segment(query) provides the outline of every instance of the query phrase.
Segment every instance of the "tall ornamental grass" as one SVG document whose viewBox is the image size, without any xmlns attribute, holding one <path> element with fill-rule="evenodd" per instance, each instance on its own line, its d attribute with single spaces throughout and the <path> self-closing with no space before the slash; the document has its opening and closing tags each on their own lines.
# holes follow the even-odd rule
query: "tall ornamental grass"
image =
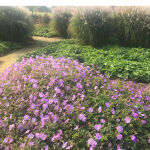
<svg viewBox="0 0 150 150">
<path fill-rule="evenodd" d="M 69 29 L 68 29 L 71 35 L 75 38 L 79 39 L 81 42 L 83 44 L 95 46 L 102 46 L 107 44 L 111 42 L 110 41 L 113 31 L 113 25 L 112 27 L 113 20 L 111 15 L 111 11 L 106 10 L 108 9 L 100 8 L 85 8 L 83 9 L 78 11 L 72 18 L 70 22 Z"/>
<path fill-rule="evenodd" d="M 23 8 L 13 7 L 0 7 L 0 40 L 9 41 L 16 41 L 18 42 L 26 40 L 31 36 L 33 27 L 32 25 L 32 21 L 28 13 L 28 11 Z"/>
<path fill-rule="evenodd" d="M 68 36 L 68 29 L 69 21 L 72 15 L 70 11 L 66 11 L 63 9 L 61 9 L 57 8 L 59 9 L 54 9 L 52 13 L 52 19 L 50 25 L 50 26 L 52 30 L 53 31 L 55 32 L 61 37 L 67 38 Z"/>
<path fill-rule="evenodd" d="M 119 44 L 123 46 L 140 47 L 150 47 L 150 13 L 145 10 L 147 9 L 140 7 L 116 7 L 114 10 L 115 22 L 114 27 L 115 25 L 115 33 L 118 40 Z"/>
</svg>

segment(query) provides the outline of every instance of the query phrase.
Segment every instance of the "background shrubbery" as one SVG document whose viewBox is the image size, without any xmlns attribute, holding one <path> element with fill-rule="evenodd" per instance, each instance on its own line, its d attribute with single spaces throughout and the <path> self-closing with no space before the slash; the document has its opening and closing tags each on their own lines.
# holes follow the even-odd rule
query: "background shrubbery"
<svg viewBox="0 0 150 150">
<path fill-rule="evenodd" d="M 114 10 L 115 25 L 114 25 L 116 29 L 115 28 L 116 35 L 120 45 L 124 46 L 145 47 L 150 47 L 150 13 L 146 11 L 147 10 L 141 7 L 116 7 Z"/>
<path fill-rule="evenodd" d="M 33 28 L 31 19 L 27 12 L 29 12 L 23 8 L 22 9 L 14 7 L 0 7 L 0 40 L 9 41 L 14 41 L 21 42 L 28 39 L 32 34 L 32 30 Z"/>
<path fill-rule="evenodd" d="M 82 10 L 82 9 L 75 13 L 75 14 L 72 18 L 69 25 L 69 31 L 72 36 L 72 37 L 76 38 L 81 41 L 82 44 L 96 46 L 101 46 L 106 45 L 109 43 L 110 45 L 110 40 L 112 36 L 113 32 L 113 25 L 112 12 L 109 12 L 108 9 L 102 8 L 88 8 Z"/>
<path fill-rule="evenodd" d="M 51 25 L 50 25 L 53 31 L 55 32 L 60 36 L 66 38 L 68 37 L 68 29 L 69 21 L 72 15 L 71 12 L 64 10 L 59 9 L 55 9 L 54 11 L 53 9 L 52 16 Z"/>
</svg>

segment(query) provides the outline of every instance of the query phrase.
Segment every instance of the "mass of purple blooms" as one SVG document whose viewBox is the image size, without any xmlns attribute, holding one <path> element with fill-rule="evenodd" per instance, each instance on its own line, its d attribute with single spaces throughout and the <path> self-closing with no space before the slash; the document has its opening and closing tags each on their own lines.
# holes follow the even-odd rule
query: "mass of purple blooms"
<svg viewBox="0 0 150 150">
<path fill-rule="evenodd" d="M 11 150 L 29 149 L 56 150 L 67 149 L 79 150 L 83 148 L 91 150 L 109 149 L 148 149 L 150 146 L 150 95 L 145 90 L 144 86 L 131 81 L 111 80 L 97 71 L 92 69 L 88 66 L 85 66 L 77 61 L 69 59 L 63 57 L 59 58 L 54 58 L 50 56 L 46 57 L 44 55 L 33 58 L 23 59 L 19 64 L 17 62 L 6 70 L 0 76 L 0 149 Z"/>
</svg>

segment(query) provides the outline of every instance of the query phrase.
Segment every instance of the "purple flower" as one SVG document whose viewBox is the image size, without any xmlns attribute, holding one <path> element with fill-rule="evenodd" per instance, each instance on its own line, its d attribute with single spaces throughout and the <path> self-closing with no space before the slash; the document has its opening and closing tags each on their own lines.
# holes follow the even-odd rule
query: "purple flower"
<svg viewBox="0 0 150 150">
<path fill-rule="evenodd" d="M 99 106 L 98 111 L 100 114 L 102 112 L 102 108 L 103 107 Z"/>
<path fill-rule="evenodd" d="M 131 140 L 135 141 L 134 140 L 136 139 L 135 135 L 131 135 Z"/>
<path fill-rule="evenodd" d="M 121 140 L 122 138 L 122 134 L 118 134 L 117 137 L 118 140 Z"/>
<path fill-rule="evenodd" d="M 34 138 L 34 134 L 30 133 L 28 136 L 29 139 L 33 139 Z"/>
<path fill-rule="evenodd" d="M 119 117 L 118 119 L 117 117 L 116 122 L 118 122 L 119 124 L 120 120 Z"/>
<path fill-rule="evenodd" d="M 94 124 L 94 129 L 98 131 L 99 129 L 100 131 L 101 126 L 102 128 L 101 124 L 96 124 L 95 126 Z"/>
<path fill-rule="evenodd" d="M 22 143 L 18 146 L 21 147 L 25 147 L 25 143 Z"/>
<path fill-rule="evenodd" d="M 108 145 L 108 147 L 111 147 L 112 145 L 111 141 Z"/>
<path fill-rule="evenodd" d="M 121 150 L 120 145 L 117 145 L 117 150 Z"/>
<path fill-rule="evenodd" d="M 29 115 L 25 115 L 24 118 L 24 120 L 29 120 L 30 119 Z"/>
<path fill-rule="evenodd" d="M 122 134 L 123 130 L 122 126 L 117 126 L 116 129 L 120 134 L 121 132 Z"/>
<path fill-rule="evenodd" d="M 78 119 L 84 122 L 86 121 L 86 118 L 84 114 L 79 114 L 78 117 Z"/>
<path fill-rule="evenodd" d="M 96 148 L 97 142 L 92 138 L 91 137 L 88 141 L 88 144 L 92 147 L 94 148 L 95 146 Z"/>
<path fill-rule="evenodd" d="M 76 86 L 77 89 L 80 89 L 78 88 L 82 89 L 83 88 L 81 83 L 77 83 Z"/>
<path fill-rule="evenodd" d="M 9 125 L 9 131 L 10 131 L 16 126 L 13 124 L 11 125 Z"/>
<path fill-rule="evenodd" d="M 29 145 L 30 146 L 34 146 L 34 142 L 31 142 L 30 140 Z"/>
<path fill-rule="evenodd" d="M 131 120 L 130 117 L 125 117 L 124 122 L 126 123 L 130 123 Z"/>
<path fill-rule="evenodd" d="M 56 123 L 58 119 L 58 116 L 57 115 L 53 115 L 52 117 L 53 119 L 53 123 Z"/>
<path fill-rule="evenodd" d="M 111 109 L 112 114 L 115 114 L 115 110 L 116 109 L 112 108 Z"/>
<path fill-rule="evenodd" d="M 88 110 L 89 112 L 93 112 L 93 108 L 91 106 Z"/>
<path fill-rule="evenodd" d="M 43 111 L 44 111 L 48 108 L 48 104 L 43 104 Z"/>
<path fill-rule="evenodd" d="M 62 146 L 62 148 L 65 148 L 67 146 L 68 142 L 64 142 Z"/>
<path fill-rule="evenodd" d="M 45 148 L 45 150 L 48 150 L 48 145 L 47 145 L 43 148 Z"/>
<path fill-rule="evenodd" d="M 149 137 L 148 143 L 150 143 L 150 139 Z"/>
<path fill-rule="evenodd" d="M 100 133 L 96 133 L 96 136 L 97 140 L 100 140 L 102 137 Z"/>
<path fill-rule="evenodd" d="M 67 76 L 67 72 L 63 71 L 65 72 L 62 72 L 62 76 L 65 77 Z"/>
<path fill-rule="evenodd" d="M 40 133 L 40 137 L 42 141 L 43 139 L 43 141 L 47 139 L 48 136 L 46 134 L 42 133 Z"/>
<path fill-rule="evenodd" d="M 110 102 L 106 102 L 105 105 L 106 107 L 110 107 Z"/>
<path fill-rule="evenodd" d="M 134 118 L 138 118 L 139 115 L 137 113 L 133 112 L 132 111 L 132 115 Z"/>
<path fill-rule="evenodd" d="M 141 120 L 141 122 L 144 126 L 146 124 L 146 120 Z"/>
<path fill-rule="evenodd" d="M 37 84 L 33 84 L 32 88 L 37 88 Z"/>
<path fill-rule="evenodd" d="M 101 119 L 100 121 L 101 123 L 105 123 L 107 121 L 105 119 Z"/>
<path fill-rule="evenodd" d="M 76 130 L 78 129 L 78 125 L 73 129 Z"/>
</svg>

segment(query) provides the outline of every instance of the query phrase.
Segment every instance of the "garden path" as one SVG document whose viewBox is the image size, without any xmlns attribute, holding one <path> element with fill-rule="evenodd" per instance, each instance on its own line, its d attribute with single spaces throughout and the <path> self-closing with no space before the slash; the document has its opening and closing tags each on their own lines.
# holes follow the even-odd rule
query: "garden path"
<svg viewBox="0 0 150 150">
<path fill-rule="evenodd" d="M 13 51 L 4 56 L 0 57 L 0 74 L 8 67 L 14 63 L 15 63 L 17 59 L 21 56 L 22 56 L 31 51 L 35 51 L 34 50 L 47 45 L 48 43 L 61 40 L 61 38 L 51 38 L 39 37 L 35 37 L 34 35 L 33 40 L 35 41 L 31 44 L 27 45 L 24 47 L 20 49 L 16 50 Z"/>
</svg>

